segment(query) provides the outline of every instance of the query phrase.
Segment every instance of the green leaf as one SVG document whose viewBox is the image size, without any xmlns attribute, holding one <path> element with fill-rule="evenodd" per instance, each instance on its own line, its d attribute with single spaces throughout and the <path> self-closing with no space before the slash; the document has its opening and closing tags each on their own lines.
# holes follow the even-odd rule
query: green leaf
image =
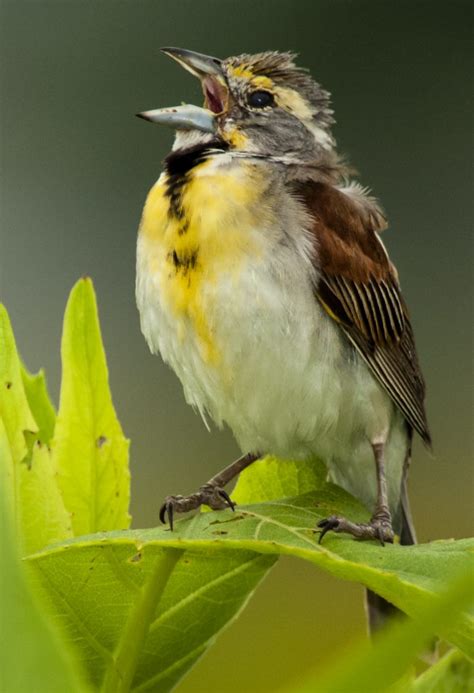
<svg viewBox="0 0 474 693">
<path fill-rule="evenodd" d="M 474 691 L 474 663 L 466 658 L 462 653 L 457 650 L 451 650 L 436 663 L 416 679 L 411 688 L 409 693 L 460 693 L 466 691 Z"/>
<path fill-rule="evenodd" d="M 472 605 L 473 593 L 472 571 L 468 570 L 458 575 L 445 591 L 431 604 L 420 612 L 417 621 L 407 620 L 397 621 L 375 639 L 373 644 L 365 642 L 348 652 L 342 652 L 335 666 L 326 674 L 319 674 L 299 689 L 299 693 L 314 693 L 320 691 L 326 693 L 340 693 L 358 691 L 366 693 L 382 693 L 386 691 L 405 693 L 409 691 L 440 693 L 451 691 L 467 691 L 473 689 L 462 685 L 457 688 L 450 687 L 456 680 L 451 676 L 449 683 L 445 673 L 454 662 L 436 668 L 439 676 L 428 673 L 411 686 L 404 677 L 403 682 L 399 681 L 414 663 L 417 657 L 428 644 L 434 633 L 445 630 L 456 621 L 460 612 Z M 457 683 L 468 683 L 466 676 L 467 666 L 463 663 L 456 675 Z M 425 687 L 430 678 L 435 687 Z M 459 667 L 461 654 L 454 659 Z"/>
<path fill-rule="evenodd" d="M 45 376 L 42 369 L 37 374 L 32 374 L 22 365 L 21 370 L 23 386 L 26 395 L 30 410 L 36 422 L 38 430 L 35 435 L 38 440 L 45 444 L 49 444 L 53 436 L 56 416 L 54 407 L 50 400 L 47 388 Z"/>
<path fill-rule="evenodd" d="M 33 443 L 31 456 L 27 463 L 20 465 L 20 488 L 18 501 L 19 505 L 18 510 L 21 517 L 22 547 L 22 554 L 27 555 L 40 550 L 46 546 L 73 536 L 72 530 L 71 517 L 65 508 L 58 488 L 57 477 L 50 451 L 45 444 L 38 440 Z"/>
<path fill-rule="evenodd" d="M 67 640 L 75 643 L 94 688 L 105 693 L 121 693 L 129 690 L 158 693 L 170 690 L 183 675 L 204 652 L 219 631 L 237 615 L 276 558 L 245 551 L 222 551 L 215 545 L 186 548 L 178 542 L 175 548 L 143 541 L 132 533 L 107 533 L 92 541 L 78 539 L 71 545 L 56 548 L 28 559 L 33 573 L 45 592 L 56 619 L 62 622 Z"/>
<path fill-rule="evenodd" d="M 118 653 L 128 647 L 122 624 L 131 622 L 143 603 L 143 594 L 164 551 L 174 548 L 184 552 L 171 576 L 161 599 L 149 607 L 154 609 L 152 618 L 141 613 L 142 622 L 153 623 L 144 636 L 144 644 L 134 664 L 136 668 L 131 691 L 167 691 L 204 650 L 210 640 L 237 612 L 278 555 L 293 555 L 309 561 L 339 577 L 360 582 L 387 598 L 416 619 L 438 603 L 438 595 L 451 575 L 472 565 L 473 540 L 441 541 L 415 547 L 381 546 L 371 542 L 362 543 L 341 535 L 329 536 L 322 547 L 318 544 L 313 530 L 318 520 L 330 513 L 356 513 L 364 520 L 367 512 L 344 491 L 330 484 L 323 484 L 320 491 L 289 499 L 241 507 L 234 512 L 203 513 L 177 523 L 174 533 L 162 528 L 108 533 L 74 540 L 30 557 L 29 562 L 40 583 L 48 590 L 53 609 L 72 639 L 80 645 L 82 658 L 94 684 L 99 687 L 110 669 L 118 667 Z M 450 624 L 439 623 L 439 633 L 467 652 L 473 652 L 472 619 L 463 612 L 457 614 Z"/>
<path fill-rule="evenodd" d="M 51 425 L 51 414 L 42 377 L 34 376 L 27 377 L 28 397 L 24 387 L 22 369 L 13 334 L 6 310 L 0 306 L 0 470 L 4 500 L 10 510 L 19 548 L 22 554 L 38 551 L 46 545 L 72 536 L 70 518 L 64 507 L 57 483 L 56 471 L 48 448 L 37 437 L 44 435 L 45 440 Z M 34 409 L 38 417 L 36 421 L 29 406 L 29 398 L 33 403 Z"/>
<path fill-rule="evenodd" d="M 125 439 L 113 405 L 108 382 L 108 372 L 98 319 L 95 295 L 91 280 L 84 278 L 77 282 L 71 293 L 65 312 L 61 352 L 62 356 L 62 377 L 60 403 L 52 445 L 53 455 L 59 474 L 59 484 L 66 508 L 72 515 L 73 530 L 75 535 L 128 527 L 131 521 L 128 512 L 130 478 L 128 466 L 128 454 L 129 442 Z"/>
<path fill-rule="evenodd" d="M 314 491 L 324 485 L 327 477 L 327 470 L 324 464 L 317 460 L 305 460 L 297 461 L 280 459 L 272 456 L 268 456 L 255 462 L 241 473 L 232 495 L 232 499 L 238 504 L 248 504 L 298 496 L 308 492 Z"/>
<path fill-rule="evenodd" d="M 0 689 L 6 693 L 25 693 L 29 691 L 40 693 L 84 693 L 89 689 L 80 681 L 70 653 L 61 642 L 55 629 L 45 619 L 34 598 L 16 554 L 16 547 L 10 530 L 9 509 L 5 507 L 5 499 L 2 494 L 0 501 L 0 552 L 2 559 L 2 567 L 0 573 L 0 611 L 1 617 L 0 640 Z"/>
</svg>

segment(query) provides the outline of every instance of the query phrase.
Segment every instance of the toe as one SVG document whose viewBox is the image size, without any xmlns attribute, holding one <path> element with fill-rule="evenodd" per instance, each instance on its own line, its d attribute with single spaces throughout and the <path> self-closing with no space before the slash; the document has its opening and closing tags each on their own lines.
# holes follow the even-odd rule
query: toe
<svg viewBox="0 0 474 693">
<path fill-rule="evenodd" d="M 229 495 L 224 489 L 220 488 L 219 488 L 215 490 L 217 491 L 217 493 L 225 502 L 229 508 L 233 511 L 235 510 L 235 505 L 236 505 L 231 499 Z"/>
<path fill-rule="evenodd" d="M 174 505 L 173 499 L 167 499 L 163 504 L 160 509 L 159 513 L 159 517 L 162 524 L 169 524 L 170 530 L 173 531 Z"/>
<path fill-rule="evenodd" d="M 376 535 L 380 542 L 381 546 L 385 546 L 384 535 L 384 531 L 382 527 L 383 526 L 377 525 L 374 527 Z"/>
<path fill-rule="evenodd" d="M 321 544 L 322 540 L 326 533 L 332 530 L 337 531 L 339 526 L 340 522 L 339 518 L 335 516 L 331 516 L 331 517 L 323 519 L 324 520 L 319 521 L 317 525 L 321 530 L 319 534 L 318 543 Z"/>
</svg>

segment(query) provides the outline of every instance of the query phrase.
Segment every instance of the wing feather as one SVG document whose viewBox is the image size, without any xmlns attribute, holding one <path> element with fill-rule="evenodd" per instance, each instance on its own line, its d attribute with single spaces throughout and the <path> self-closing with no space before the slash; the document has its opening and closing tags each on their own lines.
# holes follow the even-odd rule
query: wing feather
<svg viewBox="0 0 474 693">
<path fill-rule="evenodd" d="M 346 336 L 367 364 L 412 428 L 416 430 L 429 447 L 431 441 L 424 405 L 425 387 L 417 357 L 414 340 L 407 309 L 400 291 L 397 274 L 374 227 L 373 219 L 381 219 L 381 214 L 362 214 L 360 205 L 355 205 L 347 195 L 327 184 L 308 181 L 296 185 L 296 192 L 303 201 L 313 220 L 313 232 L 317 249 L 318 281 L 315 290 L 316 296 L 330 316 L 337 321 Z"/>
</svg>

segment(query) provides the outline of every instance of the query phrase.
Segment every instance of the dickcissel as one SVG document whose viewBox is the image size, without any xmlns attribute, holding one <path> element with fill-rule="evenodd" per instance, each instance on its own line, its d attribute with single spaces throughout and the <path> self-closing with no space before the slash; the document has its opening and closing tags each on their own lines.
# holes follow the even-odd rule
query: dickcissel
<svg viewBox="0 0 474 693">
<path fill-rule="evenodd" d="M 295 65 L 293 53 L 270 52 L 219 59 L 172 47 L 161 50 L 202 81 L 204 108 L 186 105 L 143 112 L 140 117 L 174 127 L 176 135 L 172 150 L 164 162 L 164 170 L 146 199 L 138 237 L 136 292 L 142 330 L 152 352 L 159 352 L 180 378 L 187 402 L 220 426 L 227 423 L 245 455 L 190 495 L 167 497 L 159 515 L 173 525 L 173 515 L 206 504 L 216 509 L 234 505 L 223 487 L 243 469 L 266 453 L 297 460 L 315 456 L 327 462 L 330 478 L 374 509 L 370 523 L 355 523 L 348 518 L 332 516 L 320 522 L 321 537 L 329 530 L 349 533 L 358 538 L 392 542 L 395 529 L 404 543 L 413 543 L 406 487 L 413 430 L 430 446 L 430 438 L 424 406 L 425 387 L 416 354 L 412 328 L 395 269 L 379 236 L 387 223 L 378 204 L 357 182 L 347 180 L 350 172 L 338 154 L 331 130 L 333 121 L 329 94 L 304 70 Z"/>
</svg>

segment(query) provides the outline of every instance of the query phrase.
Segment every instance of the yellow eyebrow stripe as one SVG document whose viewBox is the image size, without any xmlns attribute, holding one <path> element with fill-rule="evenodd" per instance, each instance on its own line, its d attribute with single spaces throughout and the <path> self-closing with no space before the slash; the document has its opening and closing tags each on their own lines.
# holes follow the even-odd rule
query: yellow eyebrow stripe
<svg viewBox="0 0 474 693">
<path fill-rule="evenodd" d="M 263 75 L 254 75 L 248 65 L 242 64 L 243 65 L 229 67 L 229 71 L 234 78 L 243 79 L 248 80 L 253 88 L 258 89 L 267 89 L 272 90 L 274 87 L 274 83 L 270 78 Z"/>
<path fill-rule="evenodd" d="M 296 115 L 296 116 L 302 120 L 311 120 L 314 114 L 307 102 L 298 92 L 290 88 L 282 87 L 275 87 L 275 95 L 279 104 Z"/>
<path fill-rule="evenodd" d="M 254 75 L 247 64 L 243 64 L 236 66 L 231 66 L 228 68 L 231 73 L 233 77 L 237 78 L 252 79 Z"/>
</svg>

